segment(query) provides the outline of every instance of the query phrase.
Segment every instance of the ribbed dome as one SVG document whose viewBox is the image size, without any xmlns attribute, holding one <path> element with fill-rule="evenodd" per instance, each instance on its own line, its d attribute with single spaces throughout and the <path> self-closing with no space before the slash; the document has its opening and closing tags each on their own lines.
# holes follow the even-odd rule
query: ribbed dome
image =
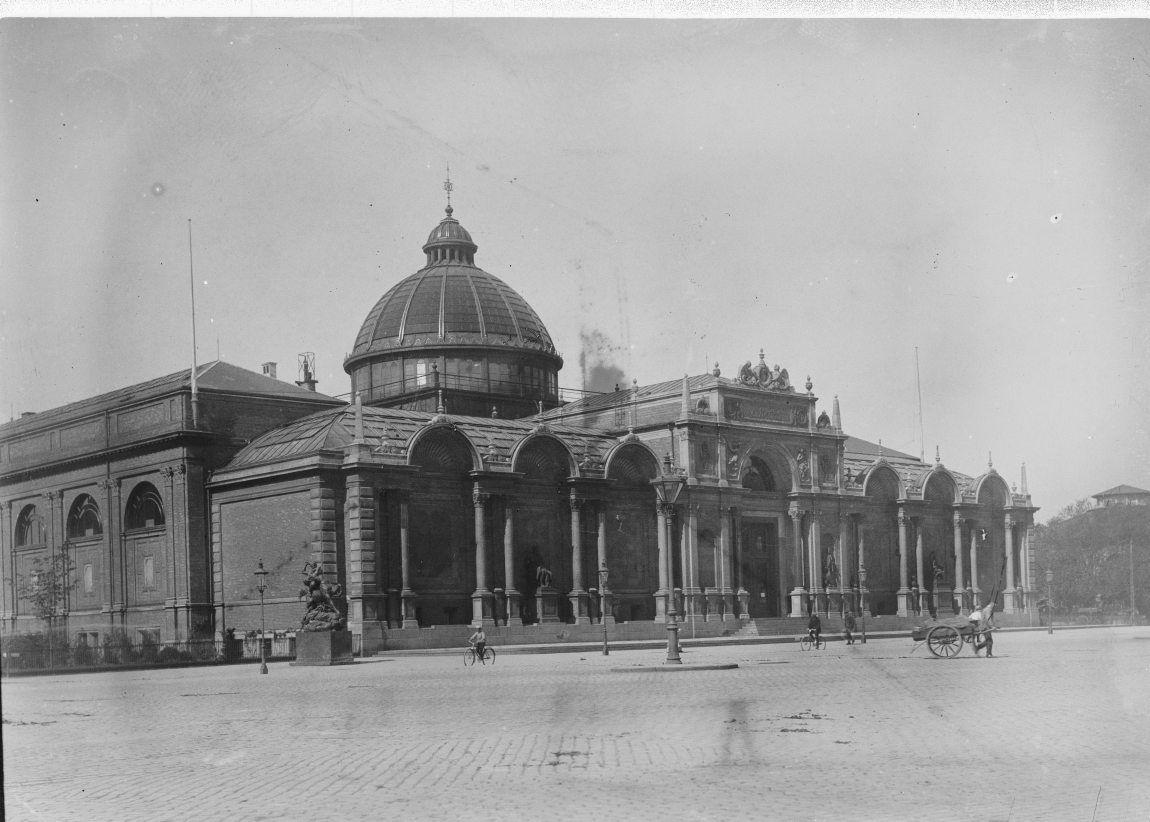
<svg viewBox="0 0 1150 822">
<path fill-rule="evenodd" d="M 556 355 L 552 339 L 538 315 L 518 293 L 501 280 L 474 265 L 474 253 L 477 248 L 468 232 L 452 217 L 450 205 L 445 217 L 431 233 L 423 249 L 427 255 L 427 265 L 386 292 L 368 314 L 356 339 L 350 358 L 406 347 L 453 345 L 524 348 Z"/>
</svg>

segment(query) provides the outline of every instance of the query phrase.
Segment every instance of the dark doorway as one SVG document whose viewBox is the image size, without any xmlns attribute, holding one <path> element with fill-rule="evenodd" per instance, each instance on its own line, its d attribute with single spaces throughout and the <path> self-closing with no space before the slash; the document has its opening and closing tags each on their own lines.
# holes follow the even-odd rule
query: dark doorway
<svg viewBox="0 0 1150 822">
<path fill-rule="evenodd" d="M 744 521 L 741 528 L 742 544 L 742 583 L 750 595 L 748 607 L 751 618 L 780 617 L 778 590 L 778 534 L 776 522 Z"/>
</svg>

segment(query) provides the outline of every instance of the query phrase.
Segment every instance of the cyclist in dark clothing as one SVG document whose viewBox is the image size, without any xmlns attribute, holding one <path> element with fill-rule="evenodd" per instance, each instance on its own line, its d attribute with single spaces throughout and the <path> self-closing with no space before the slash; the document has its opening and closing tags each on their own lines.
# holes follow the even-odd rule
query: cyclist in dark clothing
<svg viewBox="0 0 1150 822">
<path fill-rule="evenodd" d="M 817 647 L 821 639 L 821 621 L 817 613 L 812 612 L 808 622 L 808 633 Z"/>
</svg>

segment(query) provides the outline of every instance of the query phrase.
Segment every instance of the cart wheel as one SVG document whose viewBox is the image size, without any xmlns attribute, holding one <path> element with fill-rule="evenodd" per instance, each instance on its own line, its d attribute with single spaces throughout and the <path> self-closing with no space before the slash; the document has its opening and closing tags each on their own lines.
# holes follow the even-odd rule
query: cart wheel
<svg viewBox="0 0 1150 822">
<path fill-rule="evenodd" d="M 956 656 L 961 652 L 963 643 L 962 636 L 958 629 L 948 625 L 939 625 L 930 629 L 926 638 L 928 648 L 932 655 L 941 658 L 951 658 Z"/>
</svg>

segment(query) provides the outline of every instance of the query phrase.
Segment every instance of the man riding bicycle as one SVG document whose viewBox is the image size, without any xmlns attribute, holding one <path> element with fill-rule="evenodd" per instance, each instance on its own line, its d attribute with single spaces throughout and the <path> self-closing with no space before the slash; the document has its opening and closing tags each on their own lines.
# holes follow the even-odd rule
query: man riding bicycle
<svg viewBox="0 0 1150 822">
<path fill-rule="evenodd" d="M 821 621 L 817 613 L 812 612 L 808 622 L 808 634 L 817 649 L 821 641 Z"/>
<path fill-rule="evenodd" d="M 473 648 L 478 659 L 482 660 L 486 646 L 487 638 L 482 625 L 479 625 L 476 630 L 471 636 L 468 641 Z"/>
</svg>

